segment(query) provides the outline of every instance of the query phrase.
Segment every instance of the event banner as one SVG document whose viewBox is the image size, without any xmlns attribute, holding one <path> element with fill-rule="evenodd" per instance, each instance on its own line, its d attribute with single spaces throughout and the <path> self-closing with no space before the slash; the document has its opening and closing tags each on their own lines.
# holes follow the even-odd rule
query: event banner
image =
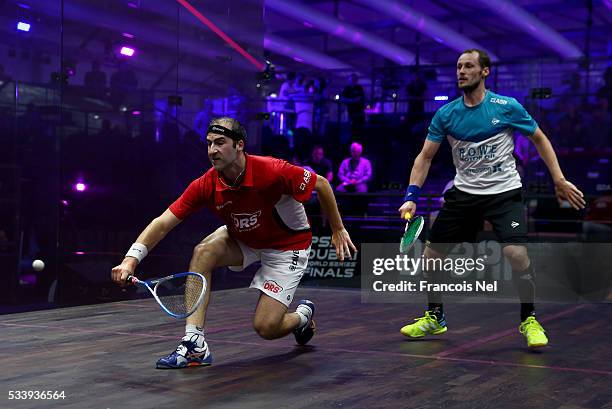
<svg viewBox="0 0 612 409">
<path fill-rule="evenodd" d="M 308 266 L 304 274 L 304 279 L 324 279 L 328 280 L 337 279 L 350 279 L 359 276 L 359 253 L 354 253 L 350 257 L 340 261 L 332 244 L 330 235 L 313 235 L 312 243 L 309 256 Z"/>
<path fill-rule="evenodd" d="M 405 254 L 400 253 L 397 244 L 381 243 L 361 243 L 361 285 L 363 302 L 390 303 L 426 303 L 427 294 L 439 293 L 445 302 L 512 302 L 517 299 L 516 287 L 519 280 L 527 280 L 535 285 L 535 302 L 612 302 L 612 243 L 539 243 L 509 246 L 495 241 L 485 241 L 477 243 L 459 243 L 435 244 L 438 257 L 425 257 L 426 245 L 419 241 Z"/>
</svg>

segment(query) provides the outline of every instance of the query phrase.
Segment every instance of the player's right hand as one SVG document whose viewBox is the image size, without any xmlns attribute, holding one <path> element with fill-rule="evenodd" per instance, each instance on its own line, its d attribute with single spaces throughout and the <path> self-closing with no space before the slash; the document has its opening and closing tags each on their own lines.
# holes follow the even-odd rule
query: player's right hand
<svg viewBox="0 0 612 409">
<path fill-rule="evenodd" d="M 409 213 L 411 218 L 415 213 L 416 211 L 416 203 L 412 201 L 407 201 L 398 209 L 400 213 L 400 216 L 403 220 L 407 213 Z"/>
<path fill-rule="evenodd" d="M 112 281 L 121 286 L 125 286 L 126 284 L 127 277 L 134 274 L 135 268 L 137 264 L 137 260 L 130 257 L 126 257 L 126 258 L 120 265 L 113 267 L 111 271 L 111 275 Z"/>
<path fill-rule="evenodd" d="M 349 234 L 345 228 L 343 228 L 332 232 L 332 245 L 334 245 L 339 260 L 344 262 L 345 256 L 350 259 L 352 258 L 351 249 L 354 255 L 357 251 L 355 246 L 352 242 Z"/>
</svg>

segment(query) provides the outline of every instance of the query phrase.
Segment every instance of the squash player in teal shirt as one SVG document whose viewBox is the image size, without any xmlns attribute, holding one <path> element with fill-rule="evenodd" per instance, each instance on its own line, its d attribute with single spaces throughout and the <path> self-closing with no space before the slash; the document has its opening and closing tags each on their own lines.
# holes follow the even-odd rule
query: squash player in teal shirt
<svg viewBox="0 0 612 409">
<path fill-rule="evenodd" d="M 549 343 L 544 330 L 535 317 L 535 288 L 534 273 L 527 251 L 527 226 L 522 197 L 522 185 L 513 154 L 514 147 L 513 134 L 516 129 L 530 138 L 548 169 L 554 182 L 556 196 L 560 204 L 565 200 L 575 209 L 583 209 L 585 204 L 582 192 L 565 179 L 550 141 L 522 105 L 513 98 L 493 93 L 485 88 L 485 80 L 490 72 L 490 59 L 484 50 L 473 49 L 462 52 L 458 60 L 456 70 L 458 85 L 464 95 L 440 108 L 433 117 L 424 146 L 414 162 L 404 203 L 399 210 L 401 217 L 415 214 L 418 196 L 427 176 L 431 162 L 444 139 L 449 141 L 456 170 L 454 185 L 445 195 L 445 202 L 432 227 L 424 254 L 426 258 L 443 258 L 451 249 L 450 243 L 474 242 L 484 220 L 489 220 L 503 247 L 503 253 L 513 268 L 513 280 L 518 291 L 521 304 L 519 332 L 526 336 L 528 347 L 542 347 Z M 414 338 L 447 332 L 447 327 L 440 293 L 428 292 L 428 309 L 423 316 L 400 330 L 403 335 Z M 427 277 L 435 277 L 435 272 L 430 271 Z"/>
</svg>

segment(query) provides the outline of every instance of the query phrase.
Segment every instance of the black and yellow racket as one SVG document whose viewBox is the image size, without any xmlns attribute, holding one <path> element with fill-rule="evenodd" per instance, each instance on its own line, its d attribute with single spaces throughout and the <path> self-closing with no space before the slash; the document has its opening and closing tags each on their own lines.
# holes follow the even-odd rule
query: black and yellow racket
<svg viewBox="0 0 612 409">
<path fill-rule="evenodd" d="M 408 211 L 403 218 L 407 220 L 406 224 L 405 231 L 400 241 L 399 249 L 400 253 L 405 253 L 413 246 L 415 242 L 418 238 L 423 228 L 424 224 L 424 220 L 422 216 L 417 216 L 413 218 L 411 214 Z"/>
</svg>

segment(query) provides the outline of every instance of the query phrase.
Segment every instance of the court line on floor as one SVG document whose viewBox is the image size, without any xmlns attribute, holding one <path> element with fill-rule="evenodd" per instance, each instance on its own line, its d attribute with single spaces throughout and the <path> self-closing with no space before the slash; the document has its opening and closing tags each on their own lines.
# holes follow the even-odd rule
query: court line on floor
<svg viewBox="0 0 612 409">
<path fill-rule="evenodd" d="M 480 338 L 476 340 L 467 342 L 436 354 L 433 356 L 440 358 L 468 350 L 481 345 L 512 335 L 516 334 L 517 330 L 515 327 L 507 330 L 500 331 L 489 336 Z M 554 314 L 547 315 L 538 321 L 542 324 L 549 322 L 564 316 L 569 315 L 580 309 L 584 308 L 584 304 L 581 304 Z"/>
<path fill-rule="evenodd" d="M 10 323 L 0 322 L 1 325 L 16 327 L 31 328 L 54 329 L 65 331 L 88 333 L 114 335 L 122 335 L 144 337 L 149 337 L 165 339 L 179 339 L 180 337 L 176 335 L 170 335 L 151 333 L 141 333 L 129 332 L 115 331 L 95 330 L 76 327 L 52 326 L 36 324 L 32 324 Z M 239 324 L 229 327 L 230 326 L 213 328 L 206 331 L 206 335 L 245 328 L 253 326 L 250 322 L 244 324 Z"/>
<path fill-rule="evenodd" d="M 541 369 L 546 369 L 564 372 L 570 372 L 583 373 L 593 375 L 601 375 L 612 376 L 612 371 L 595 369 L 583 368 L 565 367 L 549 365 L 537 365 L 512 362 L 449 357 L 447 356 L 425 355 L 402 353 L 397 352 L 365 350 L 341 348 L 321 346 L 316 346 L 316 349 L 326 352 L 349 353 L 367 355 L 424 359 L 447 362 L 479 364 L 502 367 L 511 367 Z M 0 322 L 0 325 L 16 327 L 55 329 L 63 331 L 67 331 L 89 333 L 95 333 L 109 335 L 119 335 L 137 337 L 151 337 L 156 338 L 177 340 L 177 335 L 168 335 L 148 333 L 141 333 L 114 331 L 92 330 L 75 327 L 62 327 L 34 324 L 24 324 L 6 323 Z M 278 345 L 271 343 L 236 341 L 216 339 L 210 340 L 210 342 L 262 347 L 278 349 Z"/>
<path fill-rule="evenodd" d="M 561 371 L 577 372 L 591 374 L 598 374 L 612 376 L 612 371 L 594 369 L 582 368 L 564 367 L 548 365 L 542 365 L 524 364 L 506 361 L 498 361 L 462 358 L 446 357 L 438 357 L 435 355 L 419 355 L 393 352 L 360 350 L 352 349 L 320 347 L 315 348 L 331 352 L 339 352 L 365 354 L 398 357 L 406 357 L 426 359 L 441 361 L 446 361 L 462 363 L 484 364 L 494 366 L 506 366 L 526 368 L 548 369 L 552 370 Z M 227 343 L 229 341 L 222 341 Z"/>
</svg>

